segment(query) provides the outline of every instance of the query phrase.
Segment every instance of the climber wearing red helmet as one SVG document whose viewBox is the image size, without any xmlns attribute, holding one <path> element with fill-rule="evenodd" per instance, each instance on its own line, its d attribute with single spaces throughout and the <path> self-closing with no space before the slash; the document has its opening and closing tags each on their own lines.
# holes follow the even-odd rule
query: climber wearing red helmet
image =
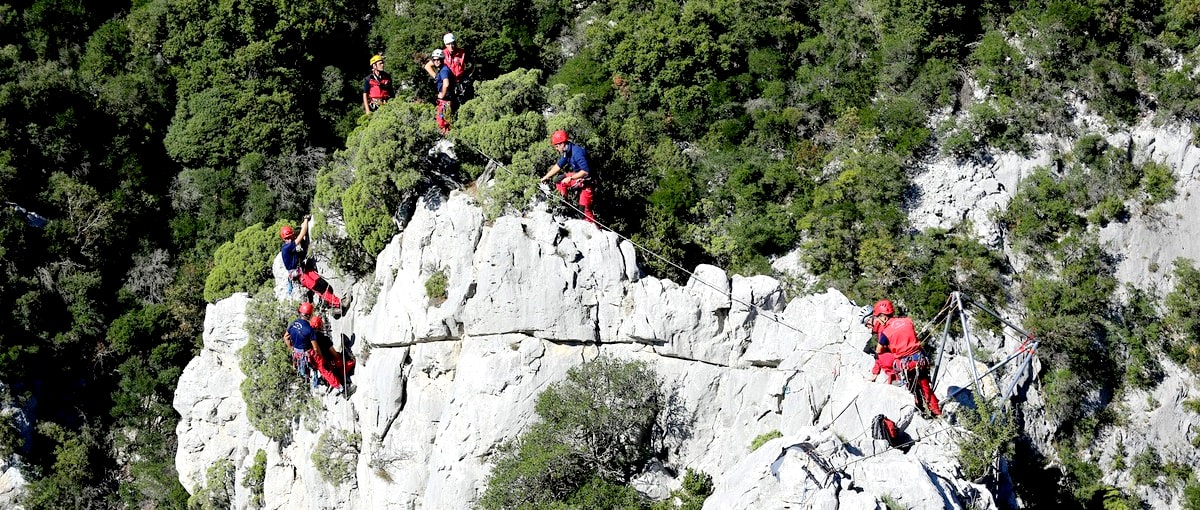
<svg viewBox="0 0 1200 510">
<path fill-rule="evenodd" d="M 280 230 L 280 236 L 283 242 L 280 252 L 283 264 L 289 273 L 289 278 L 294 280 L 299 277 L 299 273 L 309 242 L 308 227 L 310 216 L 305 214 L 298 235 L 290 225 L 284 225 Z"/>
<path fill-rule="evenodd" d="M 872 310 L 870 326 L 877 339 L 878 345 L 876 349 L 878 366 L 885 353 L 894 356 L 893 373 L 903 373 L 919 410 L 925 412 L 928 403 L 928 411 L 934 416 L 941 416 L 940 404 L 932 389 L 929 377 L 929 364 L 916 333 L 911 319 L 907 317 L 895 317 L 895 307 L 891 301 L 885 299 L 876 302 Z M 879 373 L 873 368 L 872 373 Z"/>
<path fill-rule="evenodd" d="M 310 322 L 315 316 L 311 317 L 314 311 L 312 303 L 304 302 L 298 308 L 299 317 L 292 321 L 283 335 L 282 340 L 291 350 L 293 354 L 293 363 L 298 373 L 307 381 L 312 376 L 309 367 L 309 360 L 312 350 L 317 347 L 316 334 Z"/>
<path fill-rule="evenodd" d="M 302 286 L 319 296 L 323 302 L 335 310 L 335 318 L 342 313 L 343 300 L 335 294 L 330 284 L 317 272 L 314 259 L 310 258 L 306 259 L 304 255 L 307 251 L 309 237 L 308 233 L 309 215 L 305 215 L 299 234 L 295 234 L 293 227 L 285 225 L 281 228 L 280 235 L 284 242 L 281 248 L 281 256 L 284 266 L 288 271 L 289 279 L 299 282 Z"/>
<path fill-rule="evenodd" d="M 582 147 L 571 142 L 567 133 L 561 129 L 552 134 L 550 140 L 556 151 L 561 154 L 560 158 L 541 179 L 542 183 L 548 181 L 558 173 L 563 172 L 563 178 L 555 185 L 561 196 L 566 197 L 569 190 L 580 190 L 579 203 L 583 208 L 585 219 L 591 223 L 595 223 L 595 218 L 591 208 L 594 194 L 586 150 Z"/>
<path fill-rule="evenodd" d="M 314 315 L 309 321 L 310 325 L 314 331 L 315 339 L 315 346 L 309 359 L 322 378 L 332 390 L 342 387 L 342 374 L 347 378 L 354 373 L 355 361 L 352 357 L 347 359 L 333 347 L 333 343 L 329 335 L 325 334 L 323 319 L 318 315 Z"/>
</svg>

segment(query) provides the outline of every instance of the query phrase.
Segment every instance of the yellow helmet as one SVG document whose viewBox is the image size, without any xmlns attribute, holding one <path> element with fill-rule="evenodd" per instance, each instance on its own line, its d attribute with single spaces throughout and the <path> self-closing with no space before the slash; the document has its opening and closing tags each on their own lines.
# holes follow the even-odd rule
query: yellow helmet
<svg viewBox="0 0 1200 510">
<path fill-rule="evenodd" d="M 385 58 L 381 55 L 374 55 L 370 60 L 370 65 L 374 66 L 373 65 L 378 62 L 382 62 Z"/>
</svg>

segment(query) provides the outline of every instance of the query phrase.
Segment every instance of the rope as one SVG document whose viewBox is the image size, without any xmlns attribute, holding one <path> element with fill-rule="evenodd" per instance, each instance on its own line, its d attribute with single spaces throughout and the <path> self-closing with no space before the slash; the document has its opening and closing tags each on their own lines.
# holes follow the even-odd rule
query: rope
<svg viewBox="0 0 1200 510">
<path fill-rule="evenodd" d="M 687 275 L 694 280 L 725 295 L 725 290 L 700 278 L 693 272 L 686 269 L 682 266 L 616 231 L 597 220 L 593 222 L 599 229 L 613 233 L 619 238 L 628 242 L 641 251 L 650 255 Z M 742 305 L 748 308 L 758 311 L 760 315 L 775 323 L 799 333 L 804 333 L 800 329 L 776 317 L 774 312 L 763 309 L 753 304 L 737 298 L 729 293 L 731 301 Z M 507 166 L 463 140 L 455 139 L 456 144 L 461 141 L 465 147 L 476 152 L 505 171 L 511 176 L 517 176 Z M 573 205 L 564 197 L 556 193 L 546 190 L 542 190 L 543 194 L 560 203 L 579 214 L 583 216 L 583 211 Z M 816 349 L 797 348 L 797 350 L 812 352 L 827 352 Z"/>
</svg>

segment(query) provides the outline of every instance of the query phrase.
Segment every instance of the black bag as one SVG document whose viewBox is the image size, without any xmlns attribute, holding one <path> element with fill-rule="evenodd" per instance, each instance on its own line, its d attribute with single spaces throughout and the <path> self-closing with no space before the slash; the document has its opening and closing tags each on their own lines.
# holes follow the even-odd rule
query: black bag
<svg viewBox="0 0 1200 510">
<path fill-rule="evenodd" d="M 898 436 L 898 428 L 894 422 L 882 414 L 877 414 L 873 420 L 871 429 L 873 438 L 879 440 L 885 440 L 889 442 L 889 445 L 895 446 L 895 442 Z"/>
</svg>

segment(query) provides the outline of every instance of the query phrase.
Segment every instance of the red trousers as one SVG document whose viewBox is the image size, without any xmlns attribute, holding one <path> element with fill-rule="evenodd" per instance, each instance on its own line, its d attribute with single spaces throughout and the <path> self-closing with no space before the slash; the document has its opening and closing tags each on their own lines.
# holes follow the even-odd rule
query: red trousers
<svg viewBox="0 0 1200 510">
<path fill-rule="evenodd" d="M 342 382 L 340 377 L 343 371 L 341 356 L 324 356 L 319 354 L 315 354 L 310 357 L 312 362 L 316 367 L 318 372 L 329 386 L 334 389 L 340 388 Z M 345 369 L 346 376 L 352 375 L 355 364 L 355 360 L 351 358 L 346 360 Z"/>
<path fill-rule="evenodd" d="M 591 223 L 595 223 L 595 218 L 591 208 L 593 200 L 593 190 L 584 180 L 567 178 L 557 183 L 556 188 L 562 197 L 566 197 L 569 190 L 581 189 L 579 199 L 579 205 L 583 208 L 585 219 Z"/>
<path fill-rule="evenodd" d="M 332 288 L 324 278 L 319 275 L 316 271 L 308 270 L 310 271 L 301 270 L 299 278 L 300 283 L 306 288 L 319 295 L 323 301 L 333 308 L 341 308 L 341 300 L 334 293 Z"/>
<path fill-rule="evenodd" d="M 451 101 L 439 99 L 437 100 L 436 113 L 435 117 L 439 128 L 443 133 L 449 131 L 450 127 L 449 121 L 446 118 L 447 110 L 451 110 Z"/>
<path fill-rule="evenodd" d="M 940 404 L 931 386 L 928 373 L 928 361 L 921 353 L 896 358 L 893 367 L 894 372 L 898 373 L 903 372 L 907 383 L 907 387 L 914 396 L 914 400 L 917 408 L 924 411 L 926 403 L 930 412 L 936 416 L 941 415 Z"/>
</svg>

